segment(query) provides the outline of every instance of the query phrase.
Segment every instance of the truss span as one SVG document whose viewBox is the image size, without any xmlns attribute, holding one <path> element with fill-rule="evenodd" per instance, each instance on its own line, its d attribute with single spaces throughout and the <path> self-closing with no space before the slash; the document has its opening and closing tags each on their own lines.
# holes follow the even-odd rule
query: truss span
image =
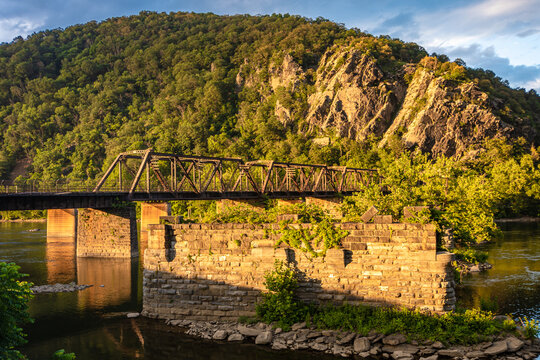
<svg viewBox="0 0 540 360">
<path fill-rule="evenodd" d="M 242 193 L 247 198 L 266 196 L 271 197 L 310 196 L 331 196 L 340 193 L 350 193 L 361 190 L 365 185 L 379 181 L 377 170 L 352 168 L 341 166 L 313 165 L 260 160 L 246 162 L 238 158 L 224 158 L 162 153 L 149 150 L 125 152 L 118 155 L 93 190 L 95 192 L 127 192 L 130 199 L 168 199 L 243 198 Z"/>
</svg>

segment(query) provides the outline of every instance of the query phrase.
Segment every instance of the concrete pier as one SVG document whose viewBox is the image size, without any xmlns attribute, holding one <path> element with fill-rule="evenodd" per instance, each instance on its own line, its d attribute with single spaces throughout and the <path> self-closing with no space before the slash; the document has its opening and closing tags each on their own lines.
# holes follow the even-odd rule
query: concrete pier
<svg viewBox="0 0 540 360">
<path fill-rule="evenodd" d="M 77 209 L 49 209 L 47 212 L 47 242 L 74 242 L 76 237 L 77 225 Z"/>
</svg>

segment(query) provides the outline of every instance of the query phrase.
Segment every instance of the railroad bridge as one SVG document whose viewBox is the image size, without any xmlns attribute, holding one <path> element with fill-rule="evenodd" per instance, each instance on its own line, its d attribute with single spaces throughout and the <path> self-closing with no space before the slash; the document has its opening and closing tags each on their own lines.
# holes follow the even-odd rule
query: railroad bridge
<svg viewBox="0 0 540 360">
<path fill-rule="evenodd" d="M 158 224 L 160 216 L 170 215 L 169 200 L 222 200 L 222 206 L 234 206 L 238 202 L 255 204 L 263 199 L 273 199 L 315 202 L 327 208 L 335 207 L 338 198 L 358 192 L 366 185 L 380 180 L 376 170 L 352 168 L 343 166 L 312 165 L 261 160 L 255 161 L 245 161 L 239 158 L 227 158 L 196 156 L 155 152 L 151 149 L 119 153 L 97 184 L 90 181 L 64 181 L 48 182 L 28 181 L 17 185 L 0 180 L 0 210 L 48 210 L 47 227 L 48 239 L 71 241 L 76 238 L 78 256 L 121 257 L 134 257 L 138 255 L 137 231 L 134 206 L 125 206 L 134 202 L 141 202 L 141 238 L 146 237 L 147 224 Z"/>
</svg>

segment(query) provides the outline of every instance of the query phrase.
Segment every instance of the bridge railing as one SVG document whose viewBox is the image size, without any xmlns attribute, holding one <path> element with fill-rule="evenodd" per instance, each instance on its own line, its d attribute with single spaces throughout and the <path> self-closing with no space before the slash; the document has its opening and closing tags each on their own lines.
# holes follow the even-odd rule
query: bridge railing
<svg viewBox="0 0 540 360">
<path fill-rule="evenodd" d="M 6 180 L 0 180 L 0 192 L 5 193 L 51 193 L 74 192 L 91 192 L 95 186 L 95 182 L 91 182 L 80 180 L 75 180 L 61 179 L 52 181 L 28 180 L 23 180 L 12 181 Z M 113 189 L 104 189 L 104 191 L 111 190 Z"/>
</svg>

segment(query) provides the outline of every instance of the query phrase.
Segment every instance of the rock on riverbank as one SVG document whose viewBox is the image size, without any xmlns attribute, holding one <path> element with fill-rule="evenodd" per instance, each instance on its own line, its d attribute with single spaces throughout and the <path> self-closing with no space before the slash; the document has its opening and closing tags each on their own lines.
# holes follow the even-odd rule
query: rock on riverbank
<svg viewBox="0 0 540 360">
<path fill-rule="evenodd" d="M 59 283 L 55 284 L 45 285 L 30 287 L 34 294 L 47 293 L 71 292 L 85 289 L 90 287 L 94 285 L 78 285 L 74 282 L 67 284 L 63 284 Z"/>
<path fill-rule="evenodd" d="M 522 340 L 514 337 L 502 338 L 492 342 L 487 342 L 469 346 L 458 346 L 446 347 L 440 342 L 427 341 L 420 343 L 413 341 L 407 344 L 407 338 L 401 334 L 383 335 L 372 331 L 366 337 L 355 333 L 330 330 L 320 330 L 308 328 L 305 323 L 294 324 L 291 330 L 286 332 L 279 328 L 274 328 L 270 325 L 262 323 L 251 325 L 232 323 L 208 322 L 185 320 L 168 320 L 167 325 L 185 327 L 186 334 L 210 340 L 234 342 L 249 342 L 257 344 L 270 346 L 273 350 L 310 350 L 319 351 L 346 358 L 407 360 L 470 359 L 499 359 L 514 360 L 523 359 L 527 360 L 536 358 L 540 352 L 540 339 L 530 340 Z"/>
</svg>

